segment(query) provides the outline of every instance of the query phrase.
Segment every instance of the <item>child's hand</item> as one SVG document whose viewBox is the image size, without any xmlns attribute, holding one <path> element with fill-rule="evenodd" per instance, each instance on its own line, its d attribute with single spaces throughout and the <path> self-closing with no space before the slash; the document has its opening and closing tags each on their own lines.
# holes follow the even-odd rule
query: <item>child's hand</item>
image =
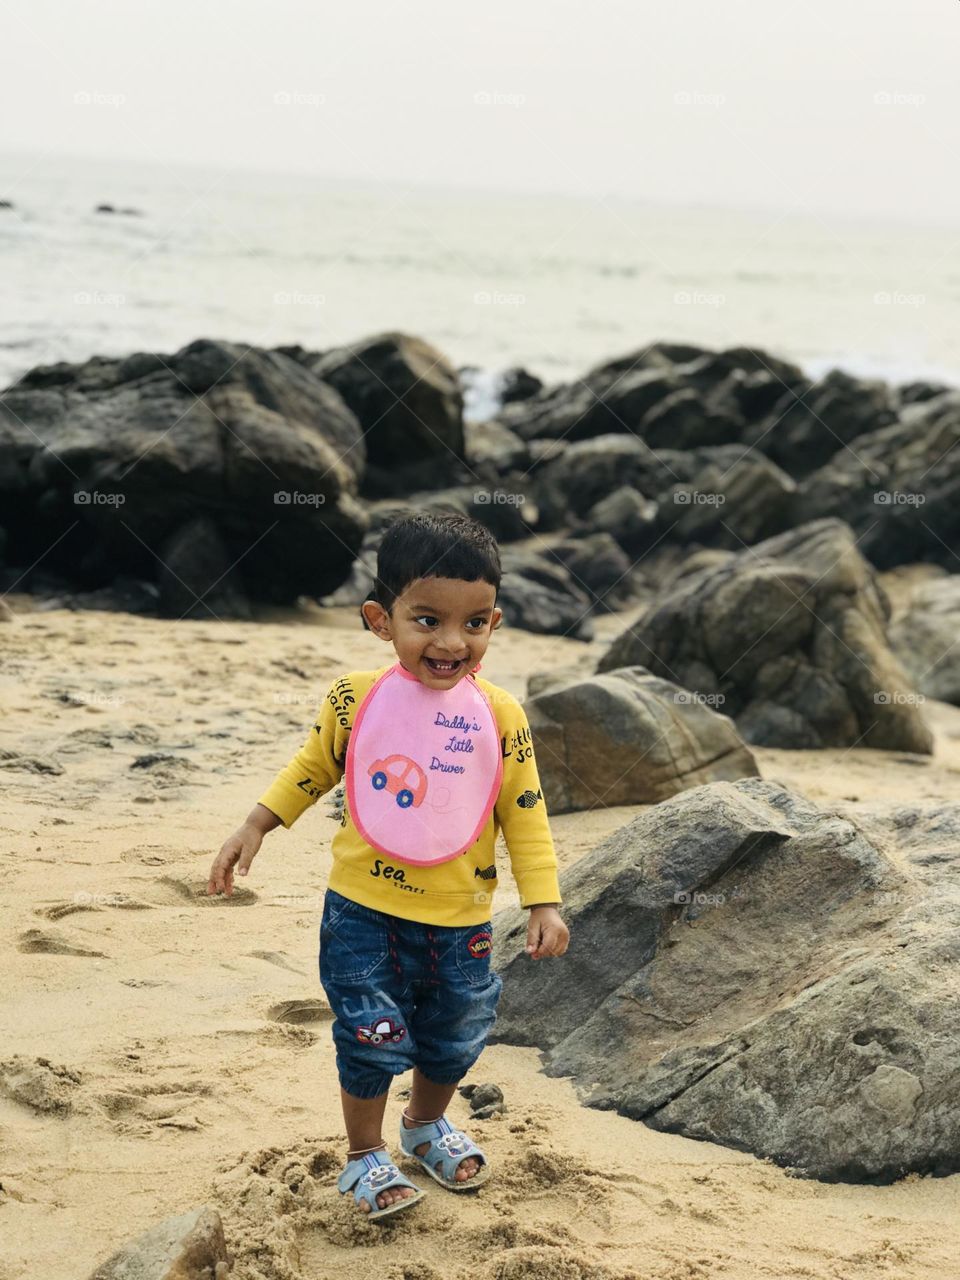
<svg viewBox="0 0 960 1280">
<path fill-rule="evenodd" d="M 208 895 L 225 891 L 228 896 L 233 894 L 233 871 L 235 863 L 239 875 L 245 875 L 261 845 L 264 833 L 246 822 L 224 843 L 212 866 L 207 891 Z"/>
<path fill-rule="evenodd" d="M 569 931 L 555 906 L 536 906 L 530 909 L 528 926 L 526 952 L 534 959 L 563 955 L 567 949 L 569 938 Z"/>
</svg>

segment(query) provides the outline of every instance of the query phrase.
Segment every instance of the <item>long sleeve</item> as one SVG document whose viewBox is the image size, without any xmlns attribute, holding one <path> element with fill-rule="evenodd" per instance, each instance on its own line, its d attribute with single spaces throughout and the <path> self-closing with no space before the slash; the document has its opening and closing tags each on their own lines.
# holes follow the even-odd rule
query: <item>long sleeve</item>
<svg viewBox="0 0 960 1280">
<path fill-rule="evenodd" d="M 349 676 L 340 676 L 332 683 L 303 746 L 281 771 L 258 801 L 278 816 L 285 827 L 289 828 L 305 810 L 336 785 L 343 776 L 349 732 L 356 700 L 353 685 Z"/>
<path fill-rule="evenodd" d="M 502 829 L 510 858 L 511 869 L 520 893 L 521 907 L 527 907 L 542 903 L 561 903 L 556 855 L 535 759 L 531 731 L 522 704 L 511 698 L 500 703 L 503 717 L 500 724 L 502 738 L 503 776 L 494 814 Z"/>
</svg>

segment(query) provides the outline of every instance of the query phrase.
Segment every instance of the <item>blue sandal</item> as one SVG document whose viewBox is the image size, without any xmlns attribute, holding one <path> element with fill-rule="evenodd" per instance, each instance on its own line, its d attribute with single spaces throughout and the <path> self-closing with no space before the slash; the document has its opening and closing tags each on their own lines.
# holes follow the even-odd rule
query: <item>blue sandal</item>
<svg viewBox="0 0 960 1280">
<path fill-rule="evenodd" d="M 348 1162 L 338 1179 L 338 1189 L 343 1195 L 353 1188 L 357 1206 L 364 1199 L 370 1207 L 370 1211 L 362 1216 L 372 1221 L 413 1205 L 427 1193 L 408 1180 L 391 1160 L 388 1153 L 380 1148 Z M 401 1186 L 412 1187 L 417 1194 L 396 1200 L 383 1208 L 378 1207 L 376 1197 L 382 1191 Z"/>
<path fill-rule="evenodd" d="M 490 1174 L 485 1154 L 466 1134 L 452 1126 L 444 1115 L 438 1120 L 408 1129 L 400 1120 L 400 1144 L 405 1154 L 419 1162 L 426 1172 L 446 1189 L 457 1192 L 470 1191 L 488 1181 Z M 460 1162 L 468 1156 L 473 1156 L 484 1166 L 471 1177 L 457 1181 L 455 1175 Z M 414 1149 L 425 1142 L 430 1142 L 430 1147 L 424 1155 L 419 1155 Z M 439 1161 L 442 1166 L 439 1171 L 435 1166 Z"/>
</svg>

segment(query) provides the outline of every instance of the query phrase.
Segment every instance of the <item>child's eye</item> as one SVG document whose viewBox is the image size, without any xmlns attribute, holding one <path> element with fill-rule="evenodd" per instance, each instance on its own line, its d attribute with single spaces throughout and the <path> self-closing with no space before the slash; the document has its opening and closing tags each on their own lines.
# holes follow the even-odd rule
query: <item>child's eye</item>
<svg viewBox="0 0 960 1280">
<path fill-rule="evenodd" d="M 486 619 L 479 617 L 471 620 L 471 621 L 479 624 L 474 630 L 480 631 L 484 629 L 486 625 Z"/>
<path fill-rule="evenodd" d="M 427 625 L 437 622 L 436 618 L 430 615 L 421 615 L 413 620 L 417 622 L 423 622 Z"/>
</svg>

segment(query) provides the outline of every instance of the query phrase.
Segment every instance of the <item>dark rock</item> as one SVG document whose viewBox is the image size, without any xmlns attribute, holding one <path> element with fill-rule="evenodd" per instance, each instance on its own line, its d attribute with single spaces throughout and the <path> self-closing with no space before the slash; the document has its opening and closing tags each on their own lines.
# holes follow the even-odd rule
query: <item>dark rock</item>
<svg viewBox="0 0 960 1280">
<path fill-rule="evenodd" d="M 803 476 L 815 471 L 859 436 L 890 424 L 896 417 L 895 397 L 887 383 L 857 379 L 839 370 L 833 370 L 824 377 L 784 391 L 767 416 L 746 432 L 743 438 L 746 444 L 757 447 L 792 476 Z"/>
<path fill-rule="evenodd" d="M 572 936 L 562 964 L 532 968 L 524 954 L 527 914 L 513 907 L 495 919 L 495 960 L 504 984 L 492 1041 L 540 1047 L 548 1075 L 573 1076 L 585 1104 L 644 1121 L 653 1128 L 729 1145 L 821 1179 L 885 1183 L 912 1172 L 943 1175 L 960 1171 L 960 1120 L 955 1105 L 955 1081 L 960 1070 L 960 1005 L 944 995 L 956 987 L 960 905 L 939 864 L 924 857 L 952 847 L 955 867 L 960 811 L 890 815 L 878 844 L 848 819 L 824 811 L 772 782 L 752 780 L 705 785 L 659 805 L 618 830 L 563 874 L 564 911 Z M 900 840 L 906 847 L 896 858 L 881 851 Z"/>
<path fill-rule="evenodd" d="M 839 521 L 823 520 L 763 542 L 716 567 L 684 577 L 613 643 L 598 665 L 599 672 L 637 664 L 703 695 L 723 697 L 723 710 L 735 720 L 746 741 L 759 745 L 803 748 L 852 745 L 930 754 L 933 738 L 918 709 L 916 695 L 886 642 L 889 605 L 873 572 L 858 551 L 850 530 Z"/>
<path fill-rule="evenodd" d="M 504 404 L 527 400 L 541 391 L 544 385 L 541 379 L 520 367 L 514 367 L 506 370 L 501 377 L 500 388 L 501 399 Z"/>
<path fill-rule="evenodd" d="M 560 562 L 569 572 L 573 580 L 585 591 L 597 612 L 613 612 L 637 597 L 644 587 L 643 579 L 619 544 L 609 533 L 598 532 L 585 536 L 560 542 L 549 548 L 548 554 Z"/>
<path fill-rule="evenodd" d="M 862 552 L 879 569 L 920 561 L 939 563 L 951 571 L 956 565 L 956 549 L 960 543 L 960 469 L 957 465 L 960 442 L 960 391 L 904 407 L 897 423 L 858 437 L 850 448 L 838 451 L 828 464 L 802 481 L 796 503 L 796 519 L 803 521 L 836 514 L 849 523 L 857 535 Z"/>
<path fill-rule="evenodd" d="M 159 554 L 159 569 L 160 609 L 165 616 L 180 619 L 185 617 L 222 620 L 228 618 L 249 620 L 252 615 L 238 571 L 234 568 L 230 554 L 214 522 L 207 517 L 199 517 L 184 524 L 162 543 Z"/>
<path fill-rule="evenodd" d="M 307 364 L 313 373 L 335 387 L 358 420 L 364 433 L 368 457 L 363 491 L 370 497 L 390 496 L 408 490 L 441 487 L 470 480 L 464 464 L 463 397 L 457 373 L 448 360 L 425 340 L 391 331 L 319 355 Z"/>
<path fill-rule="evenodd" d="M 531 730 L 538 745 L 538 770 L 548 810 L 556 813 L 620 805 L 651 804 L 708 781 L 731 780 L 758 774 L 753 756 L 741 740 L 732 721 L 714 709 L 717 704 L 635 666 L 588 678 L 579 677 L 549 686 L 525 703 Z"/>
<path fill-rule="evenodd" d="M 121 574 L 147 581 L 158 578 L 158 557 L 168 540 L 192 520 L 202 517 L 214 526 L 249 598 L 280 604 L 331 591 L 345 578 L 365 530 L 365 516 L 355 496 L 365 456 L 361 427 L 335 391 L 298 364 L 276 353 L 201 339 L 160 362 L 148 354 L 33 370 L 0 397 L 0 499 L 10 540 L 9 559 L 28 566 L 43 555 L 42 569 L 63 574 L 75 589 L 95 590 L 109 585 Z"/>
</svg>

